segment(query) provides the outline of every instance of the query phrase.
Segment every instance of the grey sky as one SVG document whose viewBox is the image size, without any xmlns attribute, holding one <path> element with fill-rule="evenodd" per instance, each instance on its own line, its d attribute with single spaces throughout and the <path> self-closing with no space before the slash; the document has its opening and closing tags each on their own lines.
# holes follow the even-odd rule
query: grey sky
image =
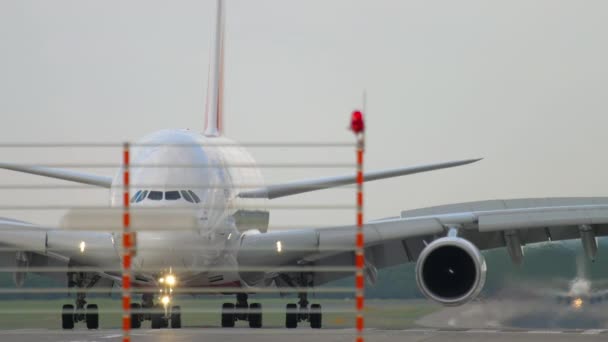
<svg viewBox="0 0 608 342">
<path fill-rule="evenodd" d="M 487 158 L 477 165 L 368 184 L 367 218 L 396 215 L 402 209 L 468 200 L 537 196 L 600 196 L 606 194 L 605 173 L 608 157 L 604 151 L 608 121 L 608 20 L 607 1 L 484 1 L 228 0 L 227 5 L 226 134 L 237 141 L 353 141 L 346 128 L 350 110 L 359 105 L 362 88 L 368 91 L 368 132 L 367 169 L 374 169 L 481 156 Z M 6 0 L 0 1 L 0 142 L 31 141 L 132 141 L 159 128 L 188 128 L 202 130 L 210 35 L 215 1 L 41 1 Z M 100 160 L 97 154 L 60 150 L 38 152 L 1 149 L 0 160 L 35 162 L 45 161 L 66 162 Z M 313 176 L 340 174 L 347 170 L 308 170 L 279 173 L 264 170 L 267 182 Z M 353 193 L 340 190 L 304 195 L 298 203 L 350 201 Z M 289 161 L 323 161 L 334 158 L 335 151 L 307 152 L 289 155 Z M 38 181 L 34 178 L 0 170 L 1 184 Z M 262 162 L 284 160 L 285 152 L 252 150 L 255 157 Z M 74 204 L 75 192 L 63 191 L 36 195 L 39 200 L 61 199 Z M 29 201 L 24 192 L 3 190 L 1 204 Z M 328 224 L 353 222 L 350 213 L 322 216 Z M 103 190 L 83 197 L 93 203 L 104 203 Z M 292 213 L 275 213 L 275 222 L 289 222 Z M 0 214 L 28 218 L 29 213 L 5 212 Z M 350 151 L 340 151 L 340 160 L 350 160 Z M 321 223 L 317 214 L 309 221 Z"/>
</svg>

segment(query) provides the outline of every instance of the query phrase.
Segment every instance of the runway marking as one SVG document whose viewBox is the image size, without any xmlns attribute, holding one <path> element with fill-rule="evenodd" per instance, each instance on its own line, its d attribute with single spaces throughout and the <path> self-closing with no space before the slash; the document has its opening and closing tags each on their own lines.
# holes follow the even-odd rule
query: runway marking
<svg viewBox="0 0 608 342">
<path fill-rule="evenodd" d="M 594 335 L 603 333 L 603 332 L 607 330 L 603 329 L 590 329 L 582 332 L 581 334 Z"/>
<path fill-rule="evenodd" d="M 555 330 L 529 330 L 531 331 L 526 331 L 527 333 L 532 334 L 559 334 L 563 333 L 563 331 Z"/>
<path fill-rule="evenodd" d="M 427 329 L 414 328 L 410 329 L 406 329 L 402 331 L 407 332 L 416 332 L 420 333 L 435 332 L 439 331 L 439 329 L 433 329 L 431 328 Z"/>
<path fill-rule="evenodd" d="M 499 331 L 500 330 L 484 329 L 470 329 L 465 332 L 470 333 L 498 333 Z"/>
</svg>

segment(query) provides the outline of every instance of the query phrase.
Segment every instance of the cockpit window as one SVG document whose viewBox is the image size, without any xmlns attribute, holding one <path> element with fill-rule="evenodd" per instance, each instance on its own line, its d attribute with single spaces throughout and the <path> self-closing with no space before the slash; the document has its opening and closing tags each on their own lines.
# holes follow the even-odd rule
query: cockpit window
<svg viewBox="0 0 608 342">
<path fill-rule="evenodd" d="M 188 190 L 188 192 L 197 204 L 198 202 L 199 204 L 200 200 L 199 198 L 192 190 Z"/>
<path fill-rule="evenodd" d="M 162 200 L 163 196 L 163 192 L 159 191 L 150 191 L 148 197 L 146 198 L 153 200 Z"/>
<path fill-rule="evenodd" d="M 177 200 L 181 198 L 179 192 L 180 191 L 168 191 L 166 192 L 165 193 L 165 200 Z"/>
<path fill-rule="evenodd" d="M 144 199 L 145 199 L 148 193 L 148 190 L 143 191 L 136 199 L 136 202 L 140 202 Z"/>
<path fill-rule="evenodd" d="M 132 203 L 136 201 L 140 195 L 142 191 L 140 190 L 136 192 L 131 199 L 130 203 L 131 202 Z"/>
<path fill-rule="evenodd" d="M 194 203 L 194 201 L 190 195 L 189 195 L 187 191 L 183 190 L 181 192 L 182 197 L 187 201 L 193 203 Z"/>
</svg>

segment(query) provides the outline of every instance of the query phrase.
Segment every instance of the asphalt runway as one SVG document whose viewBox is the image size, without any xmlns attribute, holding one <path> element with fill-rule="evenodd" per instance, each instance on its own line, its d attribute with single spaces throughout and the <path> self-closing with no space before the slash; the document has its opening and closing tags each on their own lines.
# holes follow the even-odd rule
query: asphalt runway
<svg viewBox="0 0 608 342">
<path fill-rule="evenodd" d="M 480 329 L 427 329 L 381 330 L 369 329 L 366 333 L 366 341 L 377 342 L 410 341 L 461 341 L 465 342 L 508 341 L 549 341 L 553 342 L 568 341 L 605 341 L 608 337 L 608 329 L 568 330 L 502 330 Z M 313 340 L 317 342 L 352 342 L 355 338 L 355 331 L 351 329 L 323 329 L 319 330 L 305 329 L 288 330 L 284 329 L 258 329 L 254 330 L 247 328 L 224 329 L 216 328 L 202 328 L 198 329 L 185 329 L 173 330 L 169 329 L 157 330 L 143 329 L 132 333 L 132 341 L 153 342 L 188 342 L 192 341 L 217 342 L 283 342 L 287 339 L 291 342 L 309 342 Z M 9 330 L 0 331 L 0 341 L 35 342 L 113 342 L 123 340 L 120 330 L 102 330 L 98 331 L 78 330 L 70 331 L 35 329 Z"/>
</svg>

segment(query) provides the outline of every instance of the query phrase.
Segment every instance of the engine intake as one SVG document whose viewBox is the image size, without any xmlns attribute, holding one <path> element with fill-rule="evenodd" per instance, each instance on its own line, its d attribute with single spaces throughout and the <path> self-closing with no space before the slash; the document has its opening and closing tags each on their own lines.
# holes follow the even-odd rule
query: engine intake
<svg viewBox="0 0 608 342">
<path fill-rule="evenodd" d="M 467 240 L 456 237 L 443 237 L 432 242 L 421 252 L 416 265 L 416 278 L 419 289 L 427 298 L 447 306 L 454 306 L 463 304 L 475 298 L 481 290 L 485 282 L 486 272 L 485 260 L 476 246 Z"/>
</svg>

